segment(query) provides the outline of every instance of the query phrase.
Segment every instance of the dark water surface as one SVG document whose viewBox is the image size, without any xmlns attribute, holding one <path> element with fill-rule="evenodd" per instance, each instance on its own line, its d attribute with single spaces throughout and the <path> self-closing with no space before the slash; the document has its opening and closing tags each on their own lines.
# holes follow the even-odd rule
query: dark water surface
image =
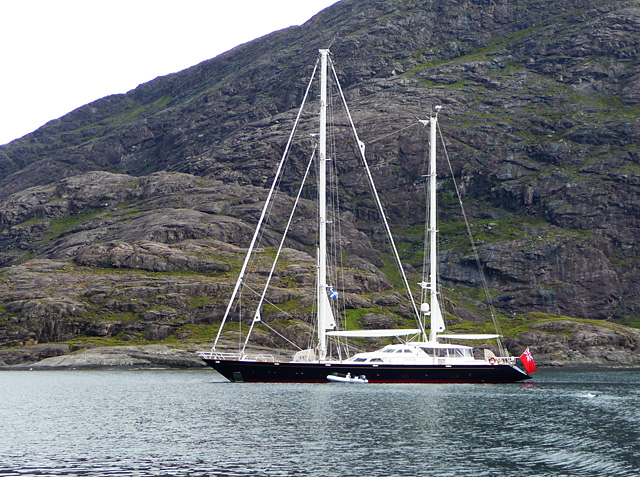
<svg viewBox="0 0 640 477">
<path fill-rule="evenodd" d="M 640 476 L 640 370 L 542 370 L 534 374 L 534 383 L 495 385 L 464 385 L 234 384 L 220 381 L 218 373 L 207 371 L 49 371 L 0 372 L 0 476 L 61 476 L 84 475 L 127 476 L 502 476 Z"/>
</svg>

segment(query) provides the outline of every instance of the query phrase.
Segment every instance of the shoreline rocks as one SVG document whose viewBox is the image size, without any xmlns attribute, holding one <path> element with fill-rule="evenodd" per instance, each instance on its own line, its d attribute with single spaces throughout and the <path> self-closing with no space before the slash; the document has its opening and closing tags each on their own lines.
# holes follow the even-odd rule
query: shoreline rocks
<svg viewBox="0 0 640 477">
<path fill-rule="evenodd" d="M 6 364 L 7 359 L 10 355 L 9 351 L 15 352 L 14 359 L 21 350 L 0 350 L 0 370 L 20 370 L 89 369 L 194 369 L 207 367 L 198 357 L 195 351 L 173 349 L 162 345 L 134 346 L 96 347 L 73 353 L 68 352 L 68 345 L 56 345 L 67 347 L 67 353 L 49 357 L 33 362 L 25 361 L 14 364 Z M 52 345 L 43 345 L 46 350 Z M 38 355 L 35 353 L 30 356 Z"/>
</svg>

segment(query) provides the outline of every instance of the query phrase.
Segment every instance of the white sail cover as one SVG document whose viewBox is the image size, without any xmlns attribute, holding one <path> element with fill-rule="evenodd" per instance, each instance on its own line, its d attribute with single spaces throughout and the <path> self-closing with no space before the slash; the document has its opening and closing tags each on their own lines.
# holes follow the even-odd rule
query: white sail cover
<svg viewBox="0 0 640 477">
<path fill-rule="evenodd" d="M 332 311 L 329 299 L 326 293 L 322 293 L 321 298 L 324 302 L 326 312 L 325 315 L 325 328 L 328 330 L 334 330 L 336 327 L 336 323 Z"/>
<path fill-rule="evenodd" d="M 339 331 L 333 331 L 327 332 L 327 335 L 332 336 L 355 337 L 392 337 L 412 335 L 420 333 L 421 329 L 380 329 L 376 330 L 361 330 Z"/>
</svg>

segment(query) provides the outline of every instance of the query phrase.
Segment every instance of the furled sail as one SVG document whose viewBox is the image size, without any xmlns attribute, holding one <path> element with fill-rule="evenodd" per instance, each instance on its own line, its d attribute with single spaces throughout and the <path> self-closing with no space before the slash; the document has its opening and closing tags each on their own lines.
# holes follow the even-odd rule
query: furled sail
<svg viewBox="0 0 640 477">
<path fill-rule="evenodd" d="M 432 316 L 431 323 L 432 331 L 435 331 L 437 333 L 443 332 L 445 330 L 445 326 L 440 307 L 437 297 L 434 297 L 434 301 L 432 303 L 432 311 L 431 309 Z"/>
<path fill-rule="evenodd" d="M 326 293 L 322 293 L 320 298 L 324 301 L 325 319 L 325 328 L 328 330 L 334 330 L 336 327 L 336 323 L 333 315 L 331 306 L 328 297 Z"/>
</svg>

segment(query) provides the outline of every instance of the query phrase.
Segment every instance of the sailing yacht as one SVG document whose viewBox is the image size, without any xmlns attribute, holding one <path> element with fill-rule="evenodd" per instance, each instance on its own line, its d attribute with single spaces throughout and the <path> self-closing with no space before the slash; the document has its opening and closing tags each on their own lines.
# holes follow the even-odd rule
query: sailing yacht
<svg viewBox="0 0 640 477">
<path fill-rule="evenodd" d="M 290 360 L 276 359 L 269 355 L 249 356 L 245 351 L 255 325 L 261 322 L 261 313 L 267 288 L 284 243 L 283 237 L 242 349 L 237 354 L 218 350 L 222 331 L 244 280 L 249 260 L 256 246 L 256 241 L 283 165 L 281 161 L 264 208 L 211 351 L 200 352 L 200 357 L 210 366 L 231 382 L 336 382 L 336 376 L 357 376 L 362 382 L 375 383 L 495 383 L 514 382 L 528 379 L 529 375 L 516 366 L 516 358 L 509 355 L 501 343 L 499 334 L 447 334 L 439 298 L 437 264 L 436 177 L 436 142 L 439 106 L 428 119 L 418 122 L 430 131 L 428 220 L 429 260 L 428 280 L 420 282 L 422 297 L 420 308 L 415 302 L 403 268 L 399 268 L 419 327 L 412 329 L 355 330 L 339 330 L 331 306 L 330 298 L 336 295 L 327 278 L 327 187 L 326 183 L 327 145 L 327 87 L 329 65 L 345 108 L 373 194 L 385 227 L 394 256 L 399 263 L 399 256 L 367 163 L 364 143 L 359 139 L 331 61 L 329 49 L 322 49 L 305 95 L 305 102 L 319 64 L 320 72 L 320 95 L 319 132 L 317 136 L 318 162 L 318 188 L 319 202 L 316 298 L 317 321 L 315 346 L 295 353 Z M 397 337 L 399 344 L 390 344 L 376 351 L 357 353 L 351 356 L 333 356 L 328 351 L 328 341 L 332 339 L 371 338 L 386 338 Z M 497 340 L 498 356 L 486 348 L 482 357 L 475 357 L 472 346 L 452 343 L 471 340 Z M 290 147 L 293 131 L 283 155 L 283 161 Z M 294 131 L 300 119 L 300 111 L 294 125 Z"/>
</svg>

